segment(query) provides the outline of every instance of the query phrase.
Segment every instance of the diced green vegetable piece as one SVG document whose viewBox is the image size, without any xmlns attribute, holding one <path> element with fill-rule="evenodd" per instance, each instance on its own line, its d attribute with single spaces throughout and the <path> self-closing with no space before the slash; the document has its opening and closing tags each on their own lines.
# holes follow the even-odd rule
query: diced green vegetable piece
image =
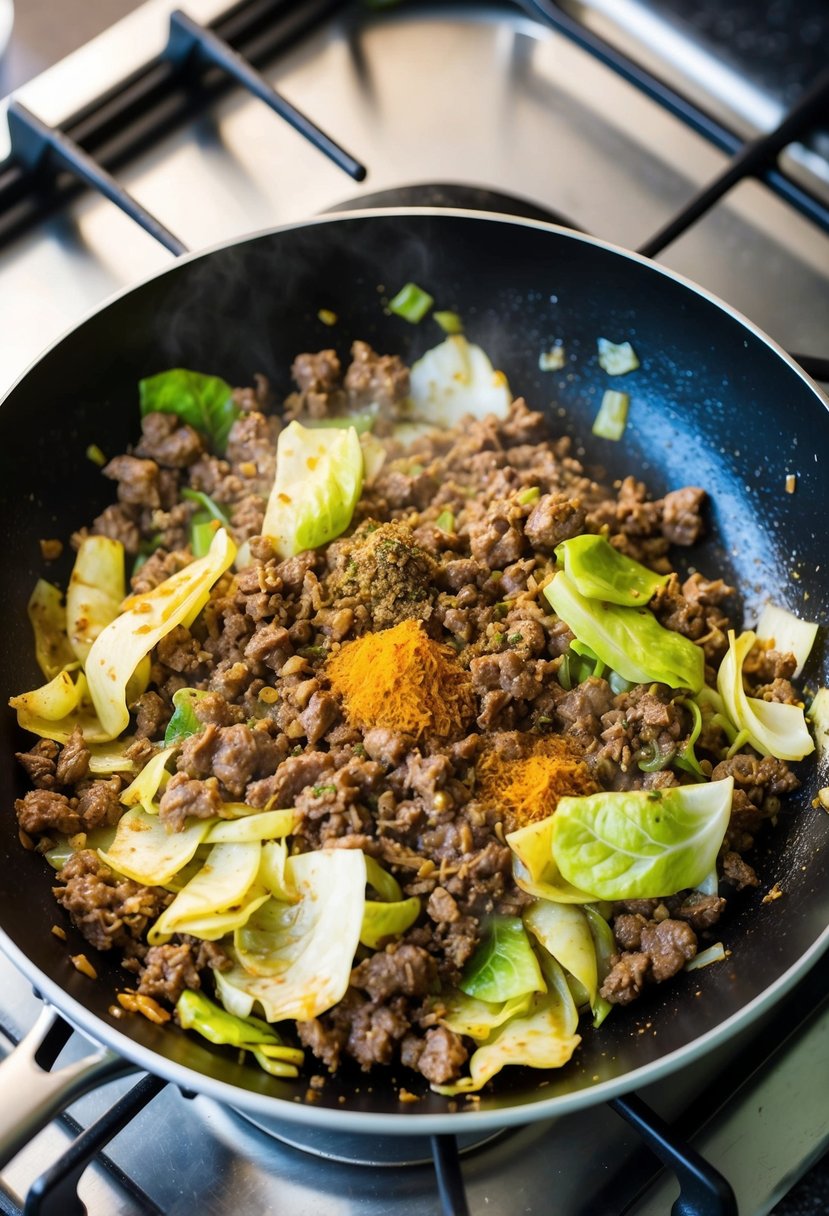
<svg viewBox="0 0 829 1216">
<path fill-rule="evenodd" d="M 345 429 L 352 427 L 361 435 L 370 431 L 376 420 L 376 414 L 369 412 L 361 412 L 339 416 L 332 416 L 316 419 L 305 419 L 302 424 L 308 429 Z"/>
<path fill-rule="evenodd" d="M 230 527 L 230 522 L 226 514 L 210 496 L 203 492 L 189 488 L 185 488 L 181 491 L 182 499 L 198 503 L 208 515 L 226 529 Z"/>
<path fill-rule="evenodd" d="M 617 344 L 600 337 L 597 342 L 599 352 L 598 359 L 600 366 L 610 375 L 622 375 L 639 368 L 640 362 L 634 350 L 629 342 Z"/>
<path fill-rule="evenodd" d="M 557 344 L 547 351 L 542 351 L 539 357 L 538 365 L 540 371 L 548 371 L 561 370 L 566 364 L 566 348 L 561 344 Z"/>
<path fill-rule="evenodd" d="M 360 942 L 371 949 L 376 949 L 387 939 L 400 936 L 416 921 L 420 913 L 420 899 L 416 896 L 404 900 L 393 902 L 381 902 L 366 900 L 364 907 L 363 921 L 360 933 Z"/>
<path fill-rule="evenodd" d="M 197 522 L 194 516 L 191 527 L 190 545 L 194 558 L 200 558 L 206 555 L 209 550 L 217 526 L 215 520 L 201 519 Z"/>
<path fill-rule="evenodd" d="M 336 313 L 329 309 L 322 308 L 317 311 L 317 316 L 321 323 L 329 327 L 336 325 L 338 318 Z"/>
<path fill-rule="evenodd" d="M 453 533 L 455 530 L 455 518 L 453 513 L 448 510 L 444 510 L 437 518 L 435 522 L 435 526 L 442 531 L 448 533 Z"/>
<path fill-rule="evenodd" d="M 592 427 L 592 433 L 599 437 L 616 441 L 620 440 L 626 427 L 630 399 L 627 393 L 610 390 L 606 390 L 603 396 L 600 408 Z"/>
<path fill-rule="evenodd" d="M 275 1047 L 285 1046 L 273 1027 L 263 1020 L 254 1016 L 243 1018 L 229 1013 L 200 992 L 185 988 L 175 1006 L 176 1018 L 183 1029 L 194 1030 L 214 1044 L 245 1048 L 260 1044 Z"/>
<path fill-rule="evenodd" d="M 518 501 L 520 505 L 528 505 L 536 501 L 540 498 L 541 492 L 539 487 L 535 486 L 527 488 L 520 493 L 518 497 Z"/>
<path fill-rule="evenodd" d="M 556 547 L 555 552 L 567 575 L 582 596 L 626 606 L 641 607 L 648 603 L 659 587 L 666 584 L 670 576 L 659 575 L 621 553 L 602 536 L 586 534 L 564 541 Z"/>
<path fill-rule="evenodd" d="M 485 924 L 482 940 L 465 968 L 459 984 L 460 989 L 468 995 L 490 1002 L 500 1002 L 532 992 L 543 992 L 547 988 L 520 917 L 492 916 Z"/>
<path fill-rule="evenodd" d="M 174 712 L 167 726 L 164 739 L 165 747 L 170 747 L 199 732 L 203 729 L 203 725 L 195 714 L 194 703 L 205 695 L 204 692 L 191 688 L 180 688 L 173 695 Z"/>
<path fill-rule="evenodd" d="M 178 368 L 141 380 L 139 386 L 141 416 L 154 412 L 172 413 L 191 426 L 206 438 L 215 452 L 224 455 L 230 430 L 241 411 L 233 399 L 231 386 L 221 378 Z"/>
<path fill-rule="evenodd" d="M 733 777 L 713 782 L 654 790 L 615 791 L 560 799 L 553 820 L 552 853 L 564 878 L 600 899 L 619 900 L 666 896 L 702 883 L 714 866 L 729 821 L 733 791 Z"/>
<path fill-rule="evenodd" d="M 450 335 L 455 334 L 460 334 L 463 330 L 463 321 L 457 313 L 450 311 L 434 311 L 433 318 L 438 324 L 444 332 Z"/>
<path fill-rule="evenodd" d="M 632 608 L 588 599 L 582 596 L 564 572 L 559 572 L 543 592 L 556 613 L 569 627 L 580 641 L 585 642 L 602 661 L 625 679 L 637 683 L 661 682 L 673 688 L 687 688 L 698 693 L 704 685 L 704 655 L 702 649 L 680 634 L 662 627 L 648 608 Z"/>
<path fill-rule="evenodd" d="M 102 467 L 107 463 L 107 459 L 100 447 L 96 444 L 90 444 L 86 450 L 86 455 L 89 460 L 100 467 Z"/>
<path fill-rule="evenodd" d="M 434 302 L 434 298 L 416 284 L 410 282 L 405 284 L 389 303 L 389 308 L 391 312 L 414 324 L 419 323 L 431 308 Z"/>
<path fill-rule="evenodd" d="M 612 961 L 617 949 L 613 933 L 607 921 L 601 914 L 597 906 L 588 904 L 583 907 L 593 939 L 596 954 L 598 987 L 600 988 L 612 966 Z M 598 1029 L 614 1007 L 598 993 L 593 1004 L 593 1026 Z"/>
</svg>

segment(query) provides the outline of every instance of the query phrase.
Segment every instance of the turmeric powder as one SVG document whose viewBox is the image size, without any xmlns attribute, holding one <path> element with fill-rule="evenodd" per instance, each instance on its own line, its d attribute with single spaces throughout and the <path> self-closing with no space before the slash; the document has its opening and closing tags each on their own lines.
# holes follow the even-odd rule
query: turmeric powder
<svg viewBox="0 0 829 1216">
<path fill-rule="evenodd" d="M 476 765 L 476 798 L 496 804 L 504 813 L 508 830 L 513 830 L 533 821 L 548 817 L 554 812 L 561 797 L 595 793 L 599 787 L 593 779 L 578 747 L 571 739 L 555 735 L 535 736 L 514 734 L 491 737 Z"/>
<path fill-rule="evenodd" d="M 405 620 L 393 628 L 367 634 L 343 646 L 327 663 L 326 672 L 333 690 L 342 698 L 347 718 L 352 725 L 367 728 L 378 726 L 418 736 L 427 730 L 444 739 L 455 734 L 474 716 L 475 708 L 470 675 L 459 665 L 452 648 L 429 639 L 419 621 Z"/>
</svg>

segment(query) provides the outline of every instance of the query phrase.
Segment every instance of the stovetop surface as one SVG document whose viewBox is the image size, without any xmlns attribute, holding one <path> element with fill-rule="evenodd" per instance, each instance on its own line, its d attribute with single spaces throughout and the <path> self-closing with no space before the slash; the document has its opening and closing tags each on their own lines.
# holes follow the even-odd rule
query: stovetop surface
<svg viewBox="0 0 829 1216">
<path fill-rule="evenodd" d="M 120 180 L 192 248 L 313 214 L 354 197 L 416 182 L 449 182 L 513 193 L 563 214 L 591 233 L 628 246 L 637 246 L 720 168 L 722 156 L 598 63 L 509 4 L 410 4 L 385 14 L 357 8 L 333 16 L 265 71 L 278 87 L 369 166 L 363 185 L 353 184 L 258 103 L 235 91 L 120 171 Z M 278 1212 L 287 1216 L 371 1216 L 388 1211 L 390 1189 L 400 1216 L 437 1210 L 432 1170 L 422 1165 L 390 1171 L 325 1161 L 282 1146 L 238 1116 L 202 1098 L 187 1100 L 169 1086 L 112 1145 L 111 1160 L 141 1187 L 152 1208 L 99 1167 L 87 1174 L 81 1188 L 92 1216 L 160 1211 L 170 1213 Z M 829 239 L 758 185 L 747 182 L 667 251 L 661 260 L 725 298 L 789 348 L 824 354 L 829 322 Z M 47 343 L 111 294 L 168 263 L 169 255 L 106 202 L 86 194 L 40 228 L 0 250 L 0 393 Z M 697 1141 L 735 1184 L 743 1213 L 764 1213 L 829 1140 L 824 1080 L 829 1078 L 829 1015 L 824 1011 L 745 1095 L 738 1113 L 714 1122 Z M 464 1169 L 473 1213 L 561 1211 L 562 1216 L 617 1216 L 622 1189 L 615 1182 L 636 1150 L 635 1140 L 612 1111 L 602 1108 L 567 1119 L 566 1124 L 530 1126 L 467 1158 Z M 699 1067 L 668 1080 L 646 1095 L 666 1116 L 674 1114 L 727 1063 L 732 1047 Z M 0 1025 L 15 1037 L 34 1020 L 38 1004 L 6 960 L 0 960 Z M 67 1139 L 58 1124 L 28 1146 L 4 1176 L 4 1185 L 21 1193 Z M 136 14 L 129 41 L 138 56 L 158 53 L 163 42 L 162 2 L 154 0 Z M 45 118 L 58 119 L 64 90 L 45 79 L 22 94 Z M 95 1118 L 129 1082 L 118 1082 L 83 1100 L 73 1111 L 81 1124 Z M 658 1216 L 669 1210 L 674 1184 L 668 1180 L 626 1210 Z M 188 11 L 207 18 L 217 6 L 209 0 L 193 0 Z M 97 59 L 86 73 L 93 92 Z"/>
</svg>

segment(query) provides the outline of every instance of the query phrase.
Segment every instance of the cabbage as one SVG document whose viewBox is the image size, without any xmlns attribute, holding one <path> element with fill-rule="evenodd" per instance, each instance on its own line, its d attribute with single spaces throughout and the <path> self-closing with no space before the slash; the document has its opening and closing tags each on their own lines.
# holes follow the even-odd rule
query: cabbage
<svg viewBox="0 0 829 1216">
<path fill-rule="evenodd" d="M 622 375 L 639 368 L 640 362 L 631 344 L 627 341 L 617 344 L 600 336 L 597 340 L 598 352 L 598 361 L 602 369 L 610 375 Z"/>
<path fill-rule="evenodd" d="M 555 549 L 556 556 L 563 565 L 567 576 L 581 596 L 625 606 L 641 607 L 648 603 L 659 587 L 666 584 L 670 575 L 661 576 L 619 552 L 602 536 L 585 534 L 562 542 Z"/>
<path fill-rule="evenodd" d="M 269 893 L 260 886 L 256 885 L 249 890 L 243 902 L 230 908 L 204 914 L 185 921 L 181 931 L 203 940 L 215 941 L 227 936 L 242 927 L 256 910 L 270 898 Z M 148 939 L 151 944 L 161 944 L 169 940 L 169 934 L 161 931 L 157 923 L 149 930 Z M 180 891 L 186 889 L 181 886 Z"/>
<path fill-rule="evenodd" d="M 175 932 L 184 932 L 214 940 L 230 930 L 225 926 L 213 936 L 211 930 L 217 927 L 211 922 L 217 914 L 227 913 L 236 914 L 250 901 L 246 899 L 257 877 L 260 861 L 260 847 L 258 843 L 242 844 L 217 844 L 212 848 L 199 872 L 183 887 L 151 928 L 147 939 L 153 944 L 166 940 Z M 257 890 L 252 897 L 262 902 L 269 897 L 267 892 Z"/>
<path fill-rule="evenodd" d="M 256 911 L 244 928 L 236 931 L 233 968 L 217 976 L 218 990 L 224 1005 L 237 1015 L 248 1016 L 257 1001 L 269 1022 L 291 1018 L 303 1021 L 319 1016 L 342 998 L 347 988 L 362 925 L 366 871 L 364 856 L 359 850 L 329 850 L 301 854 L 288 859 L 285 873 L 300 895 L 295 905 L 270 900 Z"/>
<path fill-rule="evenodd" d="M 70 645 L 66 632 L 66 612 L 59 589 L 43 579 L 38 579 L 27 606 L 28 615 L 34 634 L 36 659 L 45 677 L 50 681 L 61 671 L 75 661 L 75 654 Z"/>
<path fill-rule="evenodd" d="M 140 804 L 148 814 L 157 814 L 158 808 L 153 801 L 169 775 L 166 771 L 166 765 L 177 749 L 169 748 L 157 753 L 149 760 L 134 781 L 121 792 L 120 801 L 128 807 Z"/>
<path fill-rule="evenodd" d="M 584 904 L 593 901 L 594 897 L 568 883 L 560 873 L 552 853 L 552 840 L 554 819 L 553 814 L 508 834 L 505 839 L 513 854 L 513 876 L 520 889 L 537 898 L 551 900 L 556 902 Z"/>
<path fill-rule="evenodd" d="M 440 1021 L 457 1034 L 469 1036 L 479 1042 L 488 1039 L 492 1032 L 515 1015 L 526 1013 L 532 1002 L 532 994 L 528 993 L 499 1003 L 486 1002 L 458 991 L 451 993 L 446 1002 L 446 1011 Z"/>
<path fill-rule="evenodd" d="M 538 963 L 520 918 L 500 915 L 490 917 L 484 922 L 482 939 L 463 971 L 458 987 L 466 994 L 494 1004 L 532 992 L 545 991 L 545 983 Z"/>
<path fill-rule="evenodd" d="M 808 715 L 813 727 L 818 755 L 822 761 L 829 750 L 829 689 L 821 687 L 814 696 Z"/>
<path fill-rule="evenodd" d="M 599 990 L 612 967 L 617 948 L 612 929 L 595 905 L 585 905 L 584 912 L 593 940 L 597 964 Z M 592 1004 L 594 1028 L 598 1028 L 612 1010 L 613 1006 L 598 992 L 595 1000 Z"/>
<path fill-rule="evenodd" d="M 284 1045 L 279 1035 L 269 1024 L 257 1018 L 238 1018 L 218 1006 L 201 992 L 185 989 L 176 1004 L 176 1018 L 183 1029 L 192 1029 L 215 1044 L 232 1046 L 243 1049 L 250 1049 L 254 1046 L 267 1046 L 274 1054 L 294 1064 L 303 1064 L 304 1051 Z"/>
<path fill-rule="evenodd" d="M 107 742 L 111 736 L 104 730 L 87 701 L 88 691 L 87 679 L 83 671 L 78 671 L 74 680 L 68 670 L 64 670 L 47 684 L 30 692 L 9 699 L 9 705 L 16 710 L 18 723 L 22 728 L 34 734 L 60 742 L 66 743 L 77 726 L 81 727 L 85 742 Z"/>
<path fill-rule="evenodd" d="M 667 896 L 686 888 L 696 887 L 713 868 L 729 821 L 733 789 L 732 776 L 715 782 L 654 790 L 604 792 L 580 797 L 566 796 L 559 801 L 554 818 L 553 853 L 563 876 L 570 882 L 587 888 L 599 899 L 618 900 Z"/>
<path fill-rule="evenodd" d="M 201 433 L 219 456 L 224 454 L 230 430 L 241 411 L 234 401 L 232 387 L 221 378 L 177 367 L 139 381 L 140 408 L 142 417 L 151 412 L 171 413 Z"/>
<path fill-rule="evenodd" d="M 481 418 L 491 413 L 503 418 L 507 415 L 512 398 L 507 380 L 503 373 L 494 369 L 488 357 L 480 347 L 469 343 L 463 335 L 453 335 L 428 351 L 412 365 L 410 382 L 411 420 L 425 422 L 438 427 L 453 427 L 468 413 Z"/>
<path fill-rule="evenodd" d="M 120 740 L 99 744 L 86 744 L 90 753 L 89 768 L 91 773 L 98 775 L 109 775 L 117 773 L 129 773 L 135 769 L 135 763 L 124 754 L 135 742 L 133 737 L 128 736 Z"/>
<path fill-rule="evenodd" d="M 288 878 L 286 870 L 288 857 L 287 842 L 283 839 L 263 842 L 258 879 L 276 900 L 287 902 L 296 902 L 298 894 L 295 888 Z"/>
<path fill-rule="evenodd" d="M 513 1017 L 495 1030 L 473 1054 L 469 1062 L 470 1075 L 451 1085 L 431 1085 L 435 1092 L 448 1096 L 479 1091 L 487 1081 L 508 1065 L 521 1065 L 542 1069 L 561 1067 L 569 1061 L 581 1040 L 575 1030 L 577 1023 L 577 1011 L 562 976 L 557 983 L 550 974 L 550 988 L 545 994 L 533 994 L 528 1012 Z M 548 961 L 555 967 L 554 959 Z"/>
<path fill-rule="evenodd" d="M 795 677 L 800 675 L 812 649 L 818 630 L 818 624 L 803 621 L 784 608 L 767 603 L 761 612 L 755 632 L 757 640 L 771 643 L 775 649 L 784 654 L 792 653 L 798 662 L 794 672 Z"/>
<path fill-rule="evenodd" d="M 234 543 L 223 528 L 216 533 L 208 555 L 190 564 L 147 593 L 131 597 L 124 602 L 122 612 L 97 636 L 85 664 L 90 693 L 106 739 L 116 738 L 127 726 L 130 718 L 125 696 L 127 684 L 143 658 L 177 625 L 192 623 L 207 601 L 212 586 L 233 561 L 236 551 Z"/>
<path fill-rule="evenodd" d="M 421 906 L 419 898 L 414 896 L 405 900 L 392 902 L 379 902 L 366 900 L 360 935 L 361 944 L 375 950 L 387 939 L 399 936 L 407 930 L 418 918 Z"/>
<path fill-rule="evenodd" d="M 596 954 L 592 936 L 586 917 L 582 909 L 572 904 L 553 903 L 541 900 L 534 903 L 527 908 L 523 915 L 524 924 L 554 959 L 582 985 L 592 1008 L 596 1000 L 598 988 L 598 976 Z"/>
<path fill-rule="evenodd" d="M 143 807 L 137 806 L 127 811 L 119 821 L 114 841 L 107 850 L 98 850 L 102 860 L 114 870 L 143 885 L 165 885 L 185 865 L 191 860 L 210 828 L 213 820 L 195 820 L 186 825 L 182 831 L 168 832 L 156 815 L 148 815 Z"/>
<path fill-rule="evenodd" d="M 372 857 L 365 855 L 367 882 L 384 901 L 393 902 L 402 900 L 402 889 L 394 876 L 389 873 Z"/>
<path fill-rule="evenodd" d="M 277 445 L 276 475 L 270 495 L 261 532 L 271 540 L 279 557 L 283 559 L 305 550 L 316 548 L 339 536 L 349 525 L 363 485 L 363 451 L 355 428 L 319 430 L 306 428 L 294 421 L 280 433 Z"/>
<path fill-rule="evenodd" d="M 276 839 L 289 835 L 293 828 L 295 817 L 294 810 L 271 810 L 217 823 L 211 828 L 206 838 L 206 843 L 245 843 Z"/>
<path fill-rule="evenodd" d="M 104 536 L 87 536 L 79 547 L 66 595 L 66 620 L 68 637 L 75 654 L 82 663 L 86 662 L 93 643 L 100 633 L 118 614 L 125 595 L 124 548 L 122 543 Z"/>
<path fill-rule="evenodd" d="M 164 739 L 165 746 L 169 746 L 179 743 L 193 735 L 201 732 L 203 725 L 196 715 L 194 706 L 199 699 L 205 696 L 205 692 L 186 687 L 177 690 L 173 695 L 173 701 L 174 711 L 166 727 Z"/>
<path fill-rule="evenodd" d="M 602 662 L 626 679 L 635 683 L 661 682 L 672 688 L 688 688 L 697 693 L 704 686 L 704 655 L 702 649 L 680 634 L 662 627 L 649 609 L 619 606 L 583 597 L 564 572 L 559 572 L 544 589 L 545 596 L 556 613 L 568 626 L 579 641 L 586 643 Z"/>
<path fill-rule="evenodd" d="M 753 631 L 745 631 L 737 638 L 733 630 L 728 630 L 729 648 L 720 666 L 717 679 L 717 686 L 727 713 L 751 746 L 763 756 L 771 755 L 781 760 L 792 761 L 802 759 L 814 750 L 814 743 L 808 730 L 802 708 L 796 705 L 768 702 L 747 696 L 744 689 L 742 670 L 745 659 L 755 643 L 756 637 Z"/>
</svg>

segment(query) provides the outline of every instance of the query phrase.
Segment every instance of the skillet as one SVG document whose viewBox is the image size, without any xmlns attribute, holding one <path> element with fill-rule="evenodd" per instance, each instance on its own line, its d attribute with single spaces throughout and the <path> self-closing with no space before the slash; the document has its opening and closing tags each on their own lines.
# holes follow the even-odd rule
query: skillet
<svg viewBox="0 0 829 1216">
<path fill-rule="evenodd" d="M 574 435 L 574 454 L 612 479 L 632 473 L 645 479 L 654 495 L 691 482 L 710 492 L 709 539 L 681 559 L 739 587 L 748 625 L 766 597 L 824 625 L 829 619 L 829 555 L 825 540 L 829 501 L 821 458 L 829 449 L 829 411 L 814 383 L 767 336 L 710 294 L 642 257 L 546 223 L 460 211 L 413 209 L 344 214 L 277 229 L 188 257 L 104 305 L 48 350 L 14 386 L 0 409 L 0 620 L 0 691 L 4 698 L 40 684 L 26 613 L 27 596 L 44 569 L 38 539 L 69 536 L 112 501 L 112 487 L 83 455 L 91 442 L 112 456 L 138 437 L 137 380 L 176 364 L 217 374 L 234 384 L 248 384 L 255 370 L 268 374 L 278 399 L 290 391 L 289 366 L 296 353 L 335 344 L 344 358 L 354 337 L 411 361 L 442 337 L 429 320 L 416 327 L 384 313 L 380 298 L 412 279 L 464 318 L 470 339 L 481 344 L 531 406 L 547 410 L 555 432 Z M 821 781 L 814 758 L 797 767 L 803 783 L 760 844 L 761 889 L 733 899 L 721 928 L 729 959 L 656 988 L 628 1010 L 617 1009 L 596 1035 L 588 1031 L 571 1065 L 554 1073 L 509 1068 L 476 1103 L 458 1110 L 426 1089 L 418 1104 L 400 1106 L 393 1078 L 343 1071 L 307 1104 L 304 1082 L 277 1081 L 172 1026 L 160 1028 L 137 1016 L 119 1021 L 108 1011 L 125 974 L 105 956 L 93 954 L 99 982 L 75 972 L 67 956 L 89 947 L 70 926 L 68 946 L 49 932 L 64 917 L 52 899 L 45 862 L 20 848 L 11 807 L 23 789 L 12 755 L 23 740 L 10 711 L 0 721 L 0 793 L 6 825 L 0 836 L 0 945 L 46 1000 L 92 1039 L 116 1052 L 126 1063 L 93 1057 L 67 1074 L 39 1075 L 25 1052 L 3 1064 L 0 1157 L 16 1151 L 23 1134 L 114 1068 L 136 1066 L 250 1112 L 342 1131 L 400 1134 L 475 1131 L 564 1114 L 645 1084 L 695 1060 L 759 1017 L 803 976 L 829 944 L 829 816 L 810 807 Z M 628 427 L 620 444 L 594 438 L 589 429 L 605 387 L 625 387 L 633 399 Z M 608 381 L 595 360 L 597 336 L 632 341 L 643 367 L 624 382 Z M 538 356 L 560 338 L 573 358 L 562 373 L 539 372 Z M 821 638 L 803 677 L 812 688 L 829 680 L 827 649 Z M 68 545 L 45 575 L 64 586 L 73 561 Z M 338 314 L 338 326 L 327 329 L 316 317 L 321 308 Z M 776 881 L 785 896 L 770 903 L 761 898 Z M 796 473 L 796 492 L 786 493 L 786 477 Z M 659 1033 L 636 1033 L 646 1019 Z M 414 1090 L 411 1073 L 398 1080 Z"/>
</svg>

